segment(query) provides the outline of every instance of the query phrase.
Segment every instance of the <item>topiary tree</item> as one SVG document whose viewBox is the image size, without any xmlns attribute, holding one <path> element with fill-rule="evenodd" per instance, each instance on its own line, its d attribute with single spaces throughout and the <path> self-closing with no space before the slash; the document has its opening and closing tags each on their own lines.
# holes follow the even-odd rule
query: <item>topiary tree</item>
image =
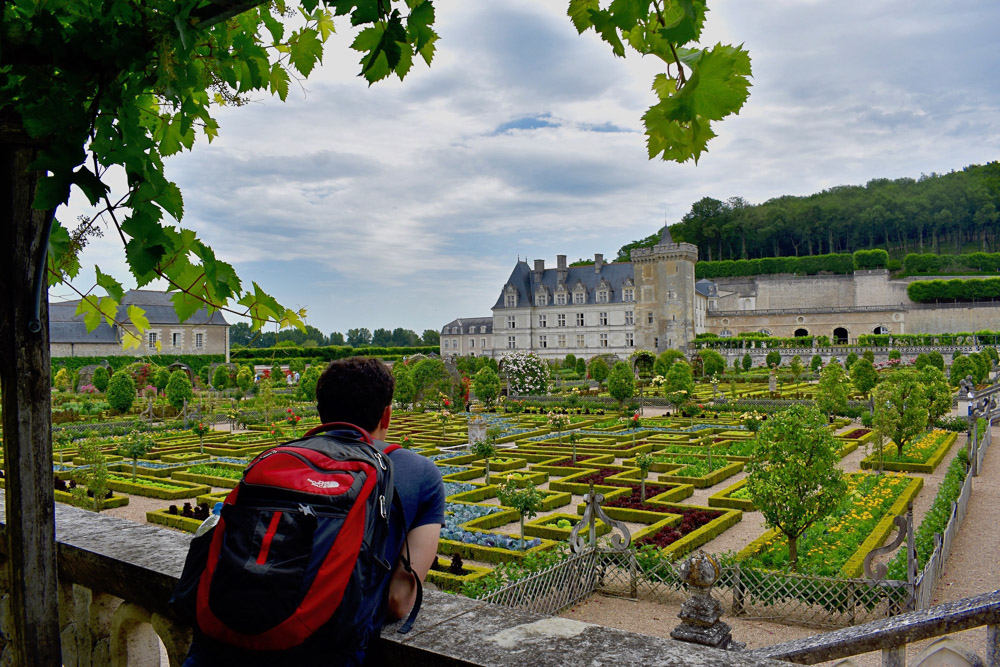
<svg viewBox="0 0 1000 667">
<path fill-rule="evenodd" d="M 810 365 L 810 370 L 814 373 L 819 372 L 823 365 L 822 358 L 820 355 L 816 354 L 811 358 Z"/>
<path fill-rule="evenodd" d="M 473 382 L 473 389 L 477 398 L 483 402 L 487 407 L 491 407 L 499 396 L 501 386 L 500 377 L 492 368 L 487 366 L 482 368 L 476 372 Z"/>
<path fill-rule="evenodd" d="M 286 375 L 280 364 L 275 363 L 270 369 L 270 380 L 273 385 L 279 387 L 283 387 L 287 385 Z"/>
<path fill-rule="evenodd" d="M 54 385 L 57 390 L 62 391 L 69 391 L 71 384 L 70 372 L 65 368 L 60 368 L 55 375 L 54 380 Z"/>
<path fill-rule="evenodd" d="M 852 350 L 847 356 L 845 362 L 845 366 L 848 370 L 852 368 L 854 364 L 859 358 L 857 354 Z"/>
<path fill-rule="evenodd" d="M 518 511 L 520 520 L 520 535 L 523 546 L 525 540 L 524 531 L 525 518 L 534 517 L 541 508 L 543 499 L 541 492 L 530 482 L 523 488 L 517 488 L 515 480 L 509 478 L 505 484 L 499 488 L 497 494 L 501 504 Z"/>
<path fill-rule="evenodd" d="M 742 367 L 745 372 L 749 371 L 753 365 L 752 357 L 749 353 L 745 353 L 742 358 Z"/>
<path fill-rule="evenodd" d="M 917 356 L 914 361 L 914 367 L 918 370 L 922 370 L 930 364 L 929 358 L 927 353 L 920 352 Z"/>
<path fill-rule="evenodd" d="M 878 375 L 872 363 L 868 359 L 860 358 L 850 368 L 850 375 L 851 381 L 857 391 L 868 397 L 872 389 L 876 386 L 878 379 Z"/>
<path fill-rule="evenodd" d="M 103 392 L 107 390 L 110 380 L 111 379 L 107 369 L 103 366 L 98 366 L 94 371 L 92 378 L 92 384 L 98 391 Z"/>
<path fill-rule="evenodd" d="M 839 361 L 832 358 L 829 363 L 822 368 L 816 394 L 816 405 L 827 417 L 844 412 L 847 407 L 847 376 Z"/>
<path fill-rule="evenodd" d="M 137 463 L 138 459 L 148 453 L 154 447 L 154 442 L 152 438 L 143 433 L 133 431 L 127 435 L 125 440 L 117 447 L 117 454 L 121 456 L 132 460 L 132 482 L 135 483 L 137 475 Z"/>
<path fill-rule="evenodd" d="M 773 415 L 761 425 L 755 438 L 755 445 L 748 463 L 746 489 L 756 508 L 762 513 L 768 526 L 780 530 L 788 540 L 790 565 L 793 572 L 798 570 L 797 540 L 807 528 L 830 513 L 843 498 L 847 487 L 839 467 L 839 443 L 826 426 L 826 420 L 816 408 L 798 405 Z"/>
<path fill-rule="evenodd" d="M 888 354 L 888 360 L 901 360 L 901 352 L 897 349 L 891 349 Z"/>
<path fill-rule="evenodd" d="M 152 384 L 159 392 L 163 392 L 165 389 L 170 377 L 170 371 L 160 366 L 153 375 L 153 379 Z M 251 376 L 251 384 L 252 382 L 252 374 Z"/>
<path fill-rule="evenodd" d="M 645 482 L 649 471 L 654 461 L 654 457 L 650 453 L 641 453 L 636 456 L 636 465 L 639 469 L 641 474 L 640 479 L 640 493 L 641 503 L 646 501 Z"/>
<path fill-rule="evenodd" d="M 664 383 L 664 393 L 668 401 L 678 410 L 693 396 L 695 387 L 691 368 L 686 362 L 678 361 L 673 364 L 668 371 Z"/>
<path fill-rule="evenodd" d="M 875 358 L 874 351 L 870 349 L 865 349 L 862 354 L 862 358 L 863 358 L 874 364 Z"/>
<path fill-rule="evenodd" d="M 484 460 L 485 468 L 485 484 L 490 485 L 490 459 L 496 456 L 497 451 L 496 440 L 499 436 L 501 432 L 500 427 L 488 427 L 486 433 L 486 437 L 482 440 L 477 441 L 473 443 L 470 448 L 471 453 Z"/>
<path fill-rule="evenodd" d="M 765 360 L 766 366 L 769 368 L 778 368 L 781 364 L 781 353 L 777 350 L 772 350 L 767 353 Z"/>
<path fill-rule="evenodd" d="M 920 373 L 911 369 L 899 369 L 885 376 L 874 391 L 874 412 L 873 423 L 877 441 L 884 442 L 889 439 L 896 443 L 897 457 L 902 457 L 904 447 L 926 429 L 929 415 L 928 408 L 928 397 L 924 387 Z"/>
<path fill-rule="evenodd" d="M 563 362 L 563 368 L 569 370 L 576 370 L 576 365 L 577 359 L 575 355 L 569 352 L 566 356 Z"/>
<path fill-rule="evenodd" d="M 183 408 L 185 400 L 189 400 L 193 398 L 193 388 L 190 380 L 187 374 L 182 370 L 178 369 L 171 374 L 165 390 L 168 402 L 176 409 L 179 410 Z"/>
<path fill-rule="evenodd" d="M 309 366 L 301 376 L 297 391 L 302 400 L 311 401 L 316 401 L 316 392 L 318 380 L 323 371 L 317 366 Z"/>
<path fill-rule="evenodd" d="M 602 391 L 604 381 L 607 379 L 610 373 L 610 369 L 602 357 L 593 357 L 588 365 L 588 373 L 591 379 L 592 379 L 598 383 L 598 389 Z"/>
<path fill-rule="evenodd" d="M 236 384 L 243 394 L 245 396 L 254 385 L 253 374 L 252 370 L 247 366 L 241 366 L 236 376 Z M 315 396 L 315 387 L 313 387 L 313 399 Z"/>
<path fill-rule="evenodd" d="M 953 387 L 957 387 L 962 379 L 964 379 L 968 376 L 972 376 L 974 380 L 978 377 L 979 371 L 978 365 L 970 358 L 963 355 L 953 360 L 950 370 L 950 382 Z"/>
<path fill-rule="evenodd" d="M 216 368 L 212 376 L 212 387 L 218 391 L 222 391 L 229 387 L 229 375 L 227 367 L 223 365 L 216 366 Z"/>
<path fill-rule="evenodd" d="M 635 377 L 629 365 L 624 362 L 620 361 L 615 363 L 609 374 L 608 381 L 608 390 L 610 394 L 618 403 L 618 408 L 620 412 L 623 408 L 624 402 L 635 395 Z"/>
<path fill-rule="evenodd" d="M 576 364 L 575 369 L 578 376 L 583 377 L 586 375 L 587 369 L 586 361 L 581 357 L 576 358 Z"/>
<path fill-rule="evenodd" d="M 130 410 L 136 397 L 136 389 L 134 381 L 130 375 L 122 372 L 114 374 L 108 383 L 106 396 L 109 406 L 118 413 L 125 414 Z"/>
</svg>

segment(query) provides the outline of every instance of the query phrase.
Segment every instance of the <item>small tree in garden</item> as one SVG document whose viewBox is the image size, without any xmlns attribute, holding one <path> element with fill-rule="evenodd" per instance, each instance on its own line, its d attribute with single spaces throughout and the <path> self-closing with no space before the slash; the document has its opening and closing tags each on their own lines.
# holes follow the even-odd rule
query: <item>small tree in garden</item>
<svg viewBox="0 0 1000 667">
<path fill-rule="evenodd" d="M 781 354 L 776 350 L 772 350 L 767 353 L 765 360 L 766 366 L 769 368 L 778 368 L 781 364 Z"/>
<path fill-rule="evenodd" d="M 212 387 L 218 391 L 222 391 L 229 387 L 229 375 L 227 367 L 223 365 L 218 365 L 215 370 L 212 377 Z"/>
<path fill-rule="evenodd" d="M 479 458 L 483 459 L 485 464 L 485 482 L 488 486 L 490 482 L 490 459 L 496 456 L 497 451 L 496 444 L 496 439 L 500 433 L 500 427 L 488 427 L 486 433 L 486 438 L 472 443 L 470 451 Z"/>
<path fill-rule="evenodd" d="M 923 370 L 919 371 L 920 379 L 927 397 L 928 425 L 932 425 L 938 420 L 950 413 L 952 405 L 952 391 L 945 374 L 934 366 L 928 364 Z"/>
<path fill-rule="evenodd" d="M 274 441 L 276 447 L 281 439 L 283 439 L 284 434 L 281 427 L 280 423 L 271 422 L 269 430 L 269 434 Z"/>
<path fill-rule="evenodd" d="M 200 449 L 200 453 L 204 455 L 204 446 L 203 442 L 204 436 L 211 431 L 211 427 L 199 421 L 191 430 L 199 437 Z"/>
<path fill-rule="evenodd" d="M 678 361 L 672 364 L 666 375 L 664 389 L 667 400 L 678 410 L 693 396 L 695 387 L 691 368 L 685 361 Z"/>
<path fill-rule="evenodd" d="M 897 349 L 891 349 L 888 354 L 888 360 L 901 360 L 901 352 Z"/>
<path fill-rule="evenodd" d="M 437 417 L 441 424 L 442 430 L 442 438 L 446 437 L 446 427 L 451 415 L 450 411 L 446 409 L 442 409 L 437 413 Z"/>
<path fill-rule="evenodd" d="M 973 380 L 976 381 L 979 375 L 979 366 L 969 357 L 963 355 L 953 360 L 950 370 L 950 382 L 953 387 L 957 387 L 961 381 L 968 376 L 972 376 Z"/>
<path fill-rule="evenodd" d="M 608 379 L 608 390 L 612 398 L 618 401 L 618 408 L 620 412 L 623 408 L 624 402 L 635 395 L 635 378 L 631 368 L 624 362 L 618 361 L 611 370 Z"/>
<path fill-rule="evenodd" d="M 862 358 L 856 361 L 849 369 L 851 381 L 857 391 L 861 392 L 864 396 L 868 397 L 871 391 L 876 385 L 878 381 L 878 375 L 872 363 L 866 359 Z"/>
<path fill-rule="evenodd" d="M 121 414 L 127 413 L 131 408 L 136 396 L 136 389 L 134 381 L 128 373 L 121 372 L 115 374 L 108 383 L 106 396 L 108 403 L 112 409 Z"/>
<path fill-rule="evenodd" d="M 940 352 L 935 350 L 927 354 L 929 364 L 935 367 L 944 372 L 945 368 L 945 365 L 943 356 Z"/>
<path fill-rule="evenodd" d="M 104 393 L 107 389 L 110 381 L 110 376 L 107 370 L 104 366 L 98 366 L 94 371 L 92 379 L 92 383 L 97 390 Z"/>
<path fill-rule="evenodd" d="M 588 371 L 590 378 L 598 383 L 598 389 L 602 391 L 604 381 L 608 378 L 610 371 L 607 364 L 603 358 L 599 357 L 595 357 L 588 363 Z"/>
<path fill-rule="evenodd" d="M 572 463 L 575 465 L 577 461 L 576 444 L 577 439 L 577 435 L 576 431 L 572 431 L 569 435 L 569 439 L 572 449 Z"/>
<path fill-rule="evenodd" d="M 270 380 L 272 384 L 278 387 L 283 387 L 287 385 L 287 381 L 285 373 L 280 364 L 274 364 L 270 369 Z"/>
<path fill-rule="evenodd" d="M 71 377 L 69 371 L 65 368 L 60 368 L 57 372 L 54 378 L 54 385 L 57 390 L 62 391 L 69 391 L 71 384 Z"/>
<path fill-rule="evenodd" d="M 874 412 L 873 421 L 876 438 L 895 442 L 897 449 L 897 457 L 901 457 L 905 446 L 926 429 L 928 421 L 928 398 L 920 373 L 911 369 L 899 369 L 886 376 L 877 386 L 874 393 Z"/>
<path fill-rule="evenodd" d="M 744 372 L 748 371 L 752 368 L 753 364 L 752 358 L 749 353 L 745 353 L 742 358 L 742 368 Z"/>
<path fill-rule="evenodd" d="M 525 518 L 534 517 L 541 508 L 543 497 L 541 493 L 534 484 L 529 482 L 524 488 L 517 488 L 515 480 L 509 478 L 504 485 L 498 488 L 497 494 L 501 504 L 518 511 L 520 518 L 520 535 L 523 546 L 525 540 L 524 531 Z"/>
<path fill-rule="evenodd" d="M 811 358 L 810 365 L 810 370 L 815 373 L 820 371 L 823 365 L 822 358 L 820 355 L 816 354 Z"/>
<path fill-rule="evenodd" d="M 849 371 L 853 367 L 854 363 L 859 359 L 858 355 L 852 350 L 847 356 L 845 362 L 845 366 Z"/>
<path fill-rule="evenodd" d="M 583 357 L 578 357 L 576 360 L 576 365 L 575 370 L 578 376 L 582 378 L 586 375 L 587 370 L 587 366 L 586 362 Z"/>
<path fill-rule="evenodd" d="M 641 501 L 646 502 L 645 482 L 649 471 L 654 461 L 654 457 L 649 453 L 641 453 L 636 456 L 636 465 L 639 469 L 641 474 L 640 481 L 640 493 Z"/>
<path fill-rule="evenodd" d="M 292 408 L 287 408 L 285 420 L 288 425 L 292 428 L 293 434 L 293 438 L 297 438 L 297 425 L 301 420 L 301 416 L 296 413 Z"/>
<path fill-rule="evenodd" d="M 875 358 L 874 351 L 870 349 L 865 349 L 862 353 L 862 358 L 866 359 L 874 364 Z"/>
<path fill-rule="evenodd" d="M 170 371 L 162 367 L 157 369 L 153 375 L 152 384 L 159 392 L 163 392 L 168 384 L 170 376 Z M 252 375 L 251 377 L 251 385 L 252 383 Z"/>
<path fill-rule="evenodd" d="M 794 406 L 773 415 L 760 427 L 755 439 L 755 448 L 747 465 L 746 490 L 768 525 L 781 531 L 788 540 L 790 565 L 794 572 L 798 569 L 797 540 L 807 528 L 830 513 L 841 500 L 847 490 L 842 471 L 837 468 L 839 447 L 837 440 L 826 427 L 826 420 L 815 407 Z"/>
<path fill-rule="evenodd" d="M 132 460 L 132 482 L 135 483 L 137 475 L 137 463 L 138 459 L 148 453 L 154 447 L 154 442 L 152 438 L 144 433 L 136 432 L 132 432 L 127 435 L 125 440 L 117 449 L 118 456 L 119 455 Z"/>
<path fill-rule="evenodd" d="M 569 416 L 564 414 L 559 413 L 549 412 L 547 416 L 548 418 L 548 425 L 552 426 L 557 431 L 559 444 L 561 445 L 562 441 L 562 433 L 564 429 L 568 424 L 570 420 Z"/>
<path fill-rule="evenodd" d="M 653 367 L 653 374 L 658 375 L 665 376 L 669 370 L 670 366 L 678 360 L 685 360 L 685 355 L 677 349 L 668 349 L 658 355 Z"/>
<path fill-rule="evenodd" d="M 805 367 L 800 356 L 796 354 L 792 359 L 789 365 L 789 368 L 792 374 L 794 382 L 798 384 L 805 371 Z"/>
<path fill-rule="evenodd" d="M 246 366 L 241 366 L 236 376 L 236 384 L 244 396 L 250 391 L 254 384 L 253 378 L 253 374 L 250 368 Z"/>
<path fill-rule="evenodd" d="M 829 417 L 834 414 L 843 412 L 847 406 L 847 378 L 843 368 L 836 359 L 832 359 L 821 371 L 816 394 L 816 406 Z"/>
<path fill-rule="evenodd" d="M 170 377 L 165 390 L 168 402 L 176 409 L 179 410 L 183 408 L 185 400 L 189 400 L 193 398 L 193 390 L 191 382 L 187 374 L 182 370 L 178 369 L 171 373 Z"/>
<path fill-rule="evenodd" d="M 698 355 L 702 360 L 702 377 L 709 377 L 715 375 L 721 375 L 725 373 L 726 367 L 726 363 L 724 357 L 717 351 L 710 349 L 706 349 L 698 351 Z"/>
<path fill-rule="evenodd" d="M 93 495 L 93 511 L 100 512 L 103 508 L 108 489 L 108 476 L 107 467 L 104 455 L 94 438 L 86 438 L 80 442 L 78 452 L 82 464 L 72 472 L 72 478 L 79 485 L 73 491 L 76 504 L 84 508 L 87 504 L 87 493 L 88 489 Z"/>
<path fill-rule="evenodd" d="M 491 407 L 499 396 L 501 386 L 499 374 L 490 367 L 486 366 L 476 372 L 473 382 L 473 389 L 477 398 L 483 402 L 487 407 Z"/>
</svg>

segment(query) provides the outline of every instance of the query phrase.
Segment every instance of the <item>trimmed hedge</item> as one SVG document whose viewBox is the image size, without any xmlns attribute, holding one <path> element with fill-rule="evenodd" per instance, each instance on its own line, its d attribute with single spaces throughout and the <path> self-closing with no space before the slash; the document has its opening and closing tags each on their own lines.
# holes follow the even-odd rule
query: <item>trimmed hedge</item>
<svg viewBox="0 0 1000 667">
<path fill-rule="evenodd" d="M 146 519 L 148 523 L 163 525 L 172 528 L 181 530 L 186 532 L 193 533 L 199 528 L 203 521 L 183 516 L 179 514 L 171 514 L 166 510 L 154 510 L 146 512 Z"/>
<path fill-rule="evenodd" d="M 50 361 L 54 377 L 59 368 L 66 368 L 73 373 L 86 366 L 108 364 L 115 372 L 129 365 L 138 362 L 147 362 L 154 366 L 166 367 L 174 363 L 179 362 L 189 366 L 196 374 L 205 366 L 225 362 L 224 354 L 203 354 L 199 355 L 152 355 L 139 357 L 131 356 L 83 357 L 52 357 Z"/>
<path fill-rule="evenodd" d="M 207 485 L 211 487 L 226 488 L 235 488 L 238 484 L 240 480 L 210 475 L 197 474 L 183 471 L 174 471 L 170 477 L 174 480 Z"/>
<path fill-rule="evenodd" d="M 914 472 L 928 474 L 932 474 L 934 470 L 941 462 L 956 441 L 958 434 L 950 431 L 936 450 L 932 453 L 925 463 L 917 463 L 897 462 L 883 459 L 883 470 L 906 472 Z M 860 467 L 864 469 L 877 470 L 878 466 L 877 452 L 874 452 L 860 461 Z M 891 452 L 895 452 L 895 445 L 890 442 L 885 444 L 883 448 Z M 923 437 L 928 437 L 932 433 L 928 433 Z"/>
<path fill-rule="evenodd" d="M 910 483 L 893 504 L 887 513 L 875 527 L 869 536 L 859 547 L 853 556 L 847 560 L 841 569 L 840 575 L 846 578 L 857 578 L 863 575 L 863 560 L 871 550 L 882 545 L 892 531 L 895 517 L 906 513 L 908 504 L 917 496 L 925 481 L 921 478 L 913 478 Z"/>
<path fill-rule="evenodd" d="M 911 253 L 906 255 L 903 261 L 904 271 L 908 274 L 933 273 L 949 273 L 953 272 L 962 273 L 974 271 L 989 272 L 995 272 L 1000 271 L 1000 253 L 977 253 L 954 255 L 940 255 L 932 253 Z"/>
<path fill-rule="evenodd" d="M 445 570 L 436 570 L 432 569 L 428 571 L 426 579 L 437 586 L 442 590 L 450 592 L 459 592 L 466 583 L 474 581 L 484 577 L 493 571 L 490 568 L 463 563 L 463 568 L 470 573 L 463 575 L 456 575 L 446 571 L 451 562 L 442 559 L 438 559 L 438 564 Z"/>
<path fill-rule="evenodd" d="M 177 481 L 172 481 L 167 484 L 178 488 L 174 491 L 142 484 L 143 481 L 161 484 L 165 483 L 161 479 L 139 475 L 136 483 L 130 481 L 124 481 L 108 478 L 108 488 L 114 491 L 129 494 L 166 500 L 172 500 L 190 498 L 209 492 L 212 488 L 208 485 Z"/>
<path fill-rule="evenodd" d="M 907 296 L 913 301 L 919 303 L 926 303 L 942 300 L 962 302 L 970 302 L 988 300 L 994 300 L 1000 298 L 1000 278 L 935 280 L 911 282 L 907 287 Z"/>
<path fill-rule="evenodd" d="M 741 472 L 745 466 L 745 462 L 741 461 L 735 461 L 704 476 L 698 477 L 692 477 L 677 475 L 670 473 L 661 474 L 657 477 L 658 481 L 685 484 L 689 484 L 697 488 L 705 488 L 713 486 L 718 483 Z"/>
<path fill-rule="evenodd" d="M 230 355 L 231 360 L 246 363 L 252 362 L 270 365 L 278 358 L 285 359 L 299 358 L 316 360 L 321 362 L 357 356 L 365 356 L 382 357 L 387 355 L 396 356 L 410 356 L 418 354 L 437 354 L 440 350 L 438 346 L 384 347 L 364 347 L 354 348 L 350 346 L 326 346 L 313 348 L 293 347 L 245 348 L 231 350 Z"/>
<path fill-rule="evenodd" d="M 855 258 L 850 254 L 833 254 L 792 257 L 776 257 L 744 260 L 700 261 L 695 266 L 695 279 L 764 275 L 785 273 L 811 275 L 823 272 L 842 274 L 852 273 L 855 269 Z"/>
<path fill-rule="evenodd" d="M 710 496 L 708 500 L 709 507 L 722 508 L 737 509 L 745 511 L 755 511 L 755 507 L 751 499 L 731 498 L 731 494 L 745 487 L 746 479 L 743 479 Z"/>
<path fill-rule="evenodd" d="M 558 541 L 564 541 L 568 540 L 573 529 L 580 518 L 570 514 L 558 513 L 535 519 L 525 523 L 525 535 Z M 599 537 L 611 532 L 611 527 L 598 518 L 595 523 L 595 533 Z M 570 528 L 559 528 L 555 523 L 562 519 L 568 520 L 572 524 Z M 586 524 L 581 529 L 581 536 L 589 535 L 589 528 Z"/>
</svg>

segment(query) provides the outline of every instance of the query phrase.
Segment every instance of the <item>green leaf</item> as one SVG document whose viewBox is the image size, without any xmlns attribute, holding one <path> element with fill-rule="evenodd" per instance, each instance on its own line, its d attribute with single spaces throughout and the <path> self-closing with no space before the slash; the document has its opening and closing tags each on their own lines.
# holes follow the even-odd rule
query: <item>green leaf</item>
<svg viewBox="0 0 1000 667">
<path fill-rule="evenodd" d="M 98 309 L 99 313 L 105 320 L 109 326 L 113 326 L 116 322 L 118 306 L 118 301 L 110 297 L 104 297 L 99 300 Z"/>
<path fill-rule="evenodd" d="M 567 13 L 579 33 L 582 33 L 589 28 L 593 27 L 592 12 L 600 9 L 599 0 L 570 0 Z"/>
<path fill-rule="evenodd" d="M 122 300 L 124 296 L 124 290 L 121 284 L 111 276 L 102 272 L 99 267 L 95 266 L 96 284 L 104 289 L 111 298 L 118 302 Z"/>
<path fill-rule="evenodd" d="M 289 58 L 292 65 L 304 76 L 308 76 L 316 64 L 322 58 L 323 47 L 318 34 L 315 30 L 304 28 L 297 32 L 297 37 L 291 41 Z"/>
<path fill-rule="evenodd" d="M 705 0 L 673 0 L 664 6 L 663 16 L 665 25 L 660 29 L 659 33 L 662 38 L 674 44 L 681 45 L 695 41 L 699 38 L 703 27 L 706 10 Z"/>
<path fill-rule="evenodd" d="M 158 204 L 177 221 L 181 220 L 183 216 L 183 199 L 182 194 L 179 188 L 175 183 L 169 182 L 153 200 Z"/>
<path fill-rule="evenodd" d="M 33 208 L 40 210 L 51 210 L 68 201 L 70 190 L 70 177 L 67 172 L 57 171 L 52 174 L 42 178 L 38 183 L 33 204 Z"/>
<path fill-rule="evenodd" d="M 148 329 L 150 325 L 143 309 L 134 305 L 129 305 L 127 309 L 128 318 L 137 331 L 140 335 Z"/>
<path fill-rule="evenodd" d="M 270 76 L 270 86 L 272 93 L 277 94 L 282 101 L 286 100 L 288 94 L 290 78 L 288 74 L 278 61 L 272 64 Z"/>
<path fill-rule="evenodd" d="M 85 167 L 81 166 L 73 175 L 72 180 L 84 193 L 92 205 L 96 205 L 109 189 L 92 171 Z"/>
<path fill-rule="evenodd" d="M 730 114 L 738 112 L 749 96 L 749 80 L 750 66 L 749 55 L 740 48 L 718 44 L 711 49 L 705 52 L 693 69 L 691 77 L 680 94 L 690 95 L 692 107 L 697 114 L 710 120 L 720 120 Z"/>
<path fill-rule="evenodd" d="M 183 292 L 178 291 L 172 294 L 171 299 L 176 313 L 180 322 L 185 322 L 205 305 L 202 301 Z"/>
<path fill-rule="evenodd" d="M 88 332 L 92 331 L 101 323 L 101 312 L 99 311 L 96 298 L 92 296 L 87 296 L 81 299 L 77 309 L 74 315 L 83 315 L 85 326 Z"/>
<path fill-rule="evenodd" d="M 53 219 L 49 240 L 47 256 L 48 271 L 48 283 L 50 287 L 63 281 L 64 276 L 72 278 L 78 274 L 80 266 L 79 261 L 72 247 L 69 232 L 57 220 Z"/>
</svg>

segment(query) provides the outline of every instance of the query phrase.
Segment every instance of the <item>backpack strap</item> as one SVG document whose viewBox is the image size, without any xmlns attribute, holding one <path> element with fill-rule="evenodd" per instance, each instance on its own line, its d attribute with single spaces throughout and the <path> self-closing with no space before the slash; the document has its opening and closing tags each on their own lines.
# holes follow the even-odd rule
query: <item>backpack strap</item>
<svg viewBox="0 0 1000 667">
<path fill-rule="evenodd" d="M 363 441 L 368 444 L 374 444 L 370 433 L 363 428 L 351 423 L 343 422 L 328 422 L 312 428 L 303 435 L 304 438 L 337 428 L 348 428 L 357 431 L 361 436 Z"/>
<path fill-rule="evenodd" d="M 405 571 L 411 575 L 416 586 L 416 597 L 414 603 L 406 620 L 396 631 L 400 634 L 407 634 L 412 628 L 420 609 L 422 602 L 422 584 L 420 579 L 411 567 L 411 557 L 405 525 L 404 526 L 403 544 L 404 548 L 399 557 Z M 404 518 L 405 520 L 405 514 L 398 494 L 394 495 L 393 503 Z M 397 445 L 394 445 L 396 449 L 401 448 Z"/>
</svg>

